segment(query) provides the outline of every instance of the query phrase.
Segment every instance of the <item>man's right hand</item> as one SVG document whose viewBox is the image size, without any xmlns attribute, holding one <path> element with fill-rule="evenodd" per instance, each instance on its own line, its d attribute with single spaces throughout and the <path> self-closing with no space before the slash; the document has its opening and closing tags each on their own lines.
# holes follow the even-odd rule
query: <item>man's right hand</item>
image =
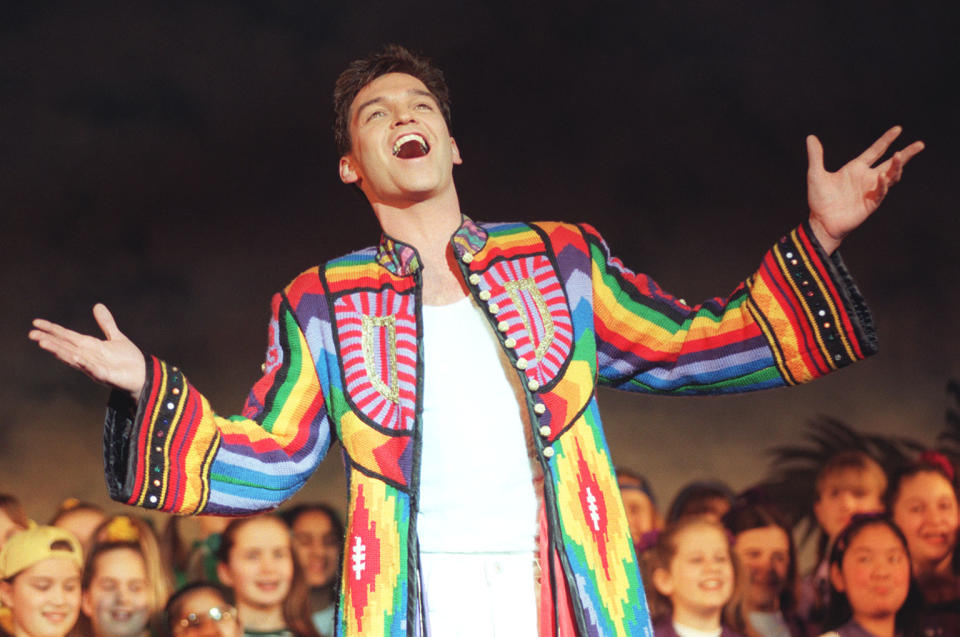
<svg viewBox="0 0 960 637">
<path fill-rule="evenodd" d="M 49 352 L 68 365 L 81 371 L 97 382 L 130 393 L 134 400 L 138 401 L 146 379 L 146 364 L 145 357 L 137 346 L 119 330 L 112 315 L 105 305 L 98 303 L 93 307 L 93 314 L 105 336 L 104 340 L 78 333 L 43 319 L 35 319 L 28 336 L 43 349 Z"/>
</svg>

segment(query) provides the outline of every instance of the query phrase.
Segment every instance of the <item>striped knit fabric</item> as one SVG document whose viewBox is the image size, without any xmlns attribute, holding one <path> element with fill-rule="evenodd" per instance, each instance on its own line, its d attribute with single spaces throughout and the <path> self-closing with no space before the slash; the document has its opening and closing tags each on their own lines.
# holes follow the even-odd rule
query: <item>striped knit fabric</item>
<svg viewBox="0 0 960 637">
<path fill-rule="evenodd" d="M 759 270 L 727 296 L 692 306 L 662 291 L 650 278 L 627 270 L 592 227 L 556 223 L 475 224 L 467 218 L 450 242 L 472 295 L 487 311 L 491 325 L 526 392 L 535 452 L 543 470 L 546 532 L 541 534 L 541 555 L 553 555 L 544 571 L 558 600 L 570 600 L 558 617 L 573 617 L 580 635 L 651 635 L 641 581 L 596 402 L 596 383 L 633 391 L 673 394 L 709 394 L 747 391 L 807 382 L 876 351 L 869 313 L 838 258 L 824 255 L 805 225 L 782 238 L 764 257 Z M 111 495 L 122 502 L 177 513 L 238 514 L 276 507 L 305 483 L 335 437 L 342 444 L 348 479 L 348 512 L 337 635 L 416 635 L 421 625 L 416 527 L 420 449 L 419 427 L 423 368 L 419 260 L 413 248 L 385 238 L 378 247 L 359 251 L 303 273 L 273 299 L 264 374 L 251 390 L 241 416 L 220 417 L 177 368 L 151 357 L 145 391 L 136 407 L 114 397 L 105 431 L 105 467 Z M 469 370 L 454 382 L 470 382 Z"/>
</svg>

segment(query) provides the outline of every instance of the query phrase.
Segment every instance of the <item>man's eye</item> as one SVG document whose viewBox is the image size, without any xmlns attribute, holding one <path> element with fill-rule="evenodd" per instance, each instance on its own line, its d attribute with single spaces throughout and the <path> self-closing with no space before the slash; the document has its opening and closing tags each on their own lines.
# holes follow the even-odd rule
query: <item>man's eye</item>
<svg viewBox="0 0 960 637">
<path fill-rule="evenodd" d="M 415 108 L 419 110 L 432 110 L 432 106 L 430 104 L 424 103 L 419 103 L 421 104 L 417 104 Z"/>
<path fill-rule="evenodd" d="M 384 115 L 384 111 L 380 110 L 378 110 L 371 113 L 370 114 L 366 119 L 368 122 L 372 120 L 380 117 Z"/>
</svg>

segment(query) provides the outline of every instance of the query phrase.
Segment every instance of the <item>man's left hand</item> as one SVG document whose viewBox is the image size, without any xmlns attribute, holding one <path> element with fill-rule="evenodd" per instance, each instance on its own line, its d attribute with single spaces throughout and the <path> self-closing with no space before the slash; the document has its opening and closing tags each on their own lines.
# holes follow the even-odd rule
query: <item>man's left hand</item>
<svg viewBox="0 0 960 637">
<path fill-rule="evenodd" d="M 891 144 L 901 133 L 901 126 L 895 126 L 885 133 L 860 155 L 835 172 L 826 172 L 823 162 L 823 147 L 816 136 L 810 134 L 806 140 L 808 156 L 807 184 L 811 226 L 816 237 L 828 254 L 832 253 L 840 244 L 845 236 L 859 225 L 877 209 L 890 187 L 901 179 L 903 168 L 907 162 L 926 147 L 922 141 L 917 141 L 894 153 L 892 157 L 876 166 L 873 165 L 884 155 Z"/>
</svg>

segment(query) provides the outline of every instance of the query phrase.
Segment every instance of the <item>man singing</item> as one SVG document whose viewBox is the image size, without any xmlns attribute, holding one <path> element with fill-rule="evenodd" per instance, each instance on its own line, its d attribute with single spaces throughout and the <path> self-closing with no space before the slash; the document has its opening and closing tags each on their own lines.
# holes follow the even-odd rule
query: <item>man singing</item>
<svg viewBox="0 0 960 637">
<path fill-rule="evenodd" d="M 383 230 L 380 243 L 306 270 L 273 298 L 264 374 L 251 389 L 241 416 L 220 417 L 177 367 L 143 353 L 119 331 L 106 306 L 94 307 L 103 341 L 38 319 L 29 337 L 63 361 L 113 388 L 105 433 L 105 468 L 110 495 L 121 502 L 170 512 L 236 515 L 276 507 L 304 484 L 335 439 L 341 443 L 348 476 L 348 515 L 337 626 L 337 635 L 651 635 L 639 571 L 598 412 L 597 384 L 634 391 L 676 394 L 716 394 L 805 383 L 876 351 L 869 313 L 835 251 L 844 237 L 871 214 L 923 144 L 916 142 L 874 167 L 900 132 L 894 127 L 837 173 L 825 172 L 819 140 L 807 139 L 809 220 L 780 239 L 761 261 L 760 268 L 724 298 L 691 305 L 662 291 L 649 277 L 626 269 L 591 226 L 562 223 L 479 223 L 461 213 L 452 167 L 464 161 L 450 130 L 450 102 L 442 73 L 427 61 L 393 45 L 350 65 L 336 83 L 334 95 L 340 179 L 364 192 Z"/>
</svg>

